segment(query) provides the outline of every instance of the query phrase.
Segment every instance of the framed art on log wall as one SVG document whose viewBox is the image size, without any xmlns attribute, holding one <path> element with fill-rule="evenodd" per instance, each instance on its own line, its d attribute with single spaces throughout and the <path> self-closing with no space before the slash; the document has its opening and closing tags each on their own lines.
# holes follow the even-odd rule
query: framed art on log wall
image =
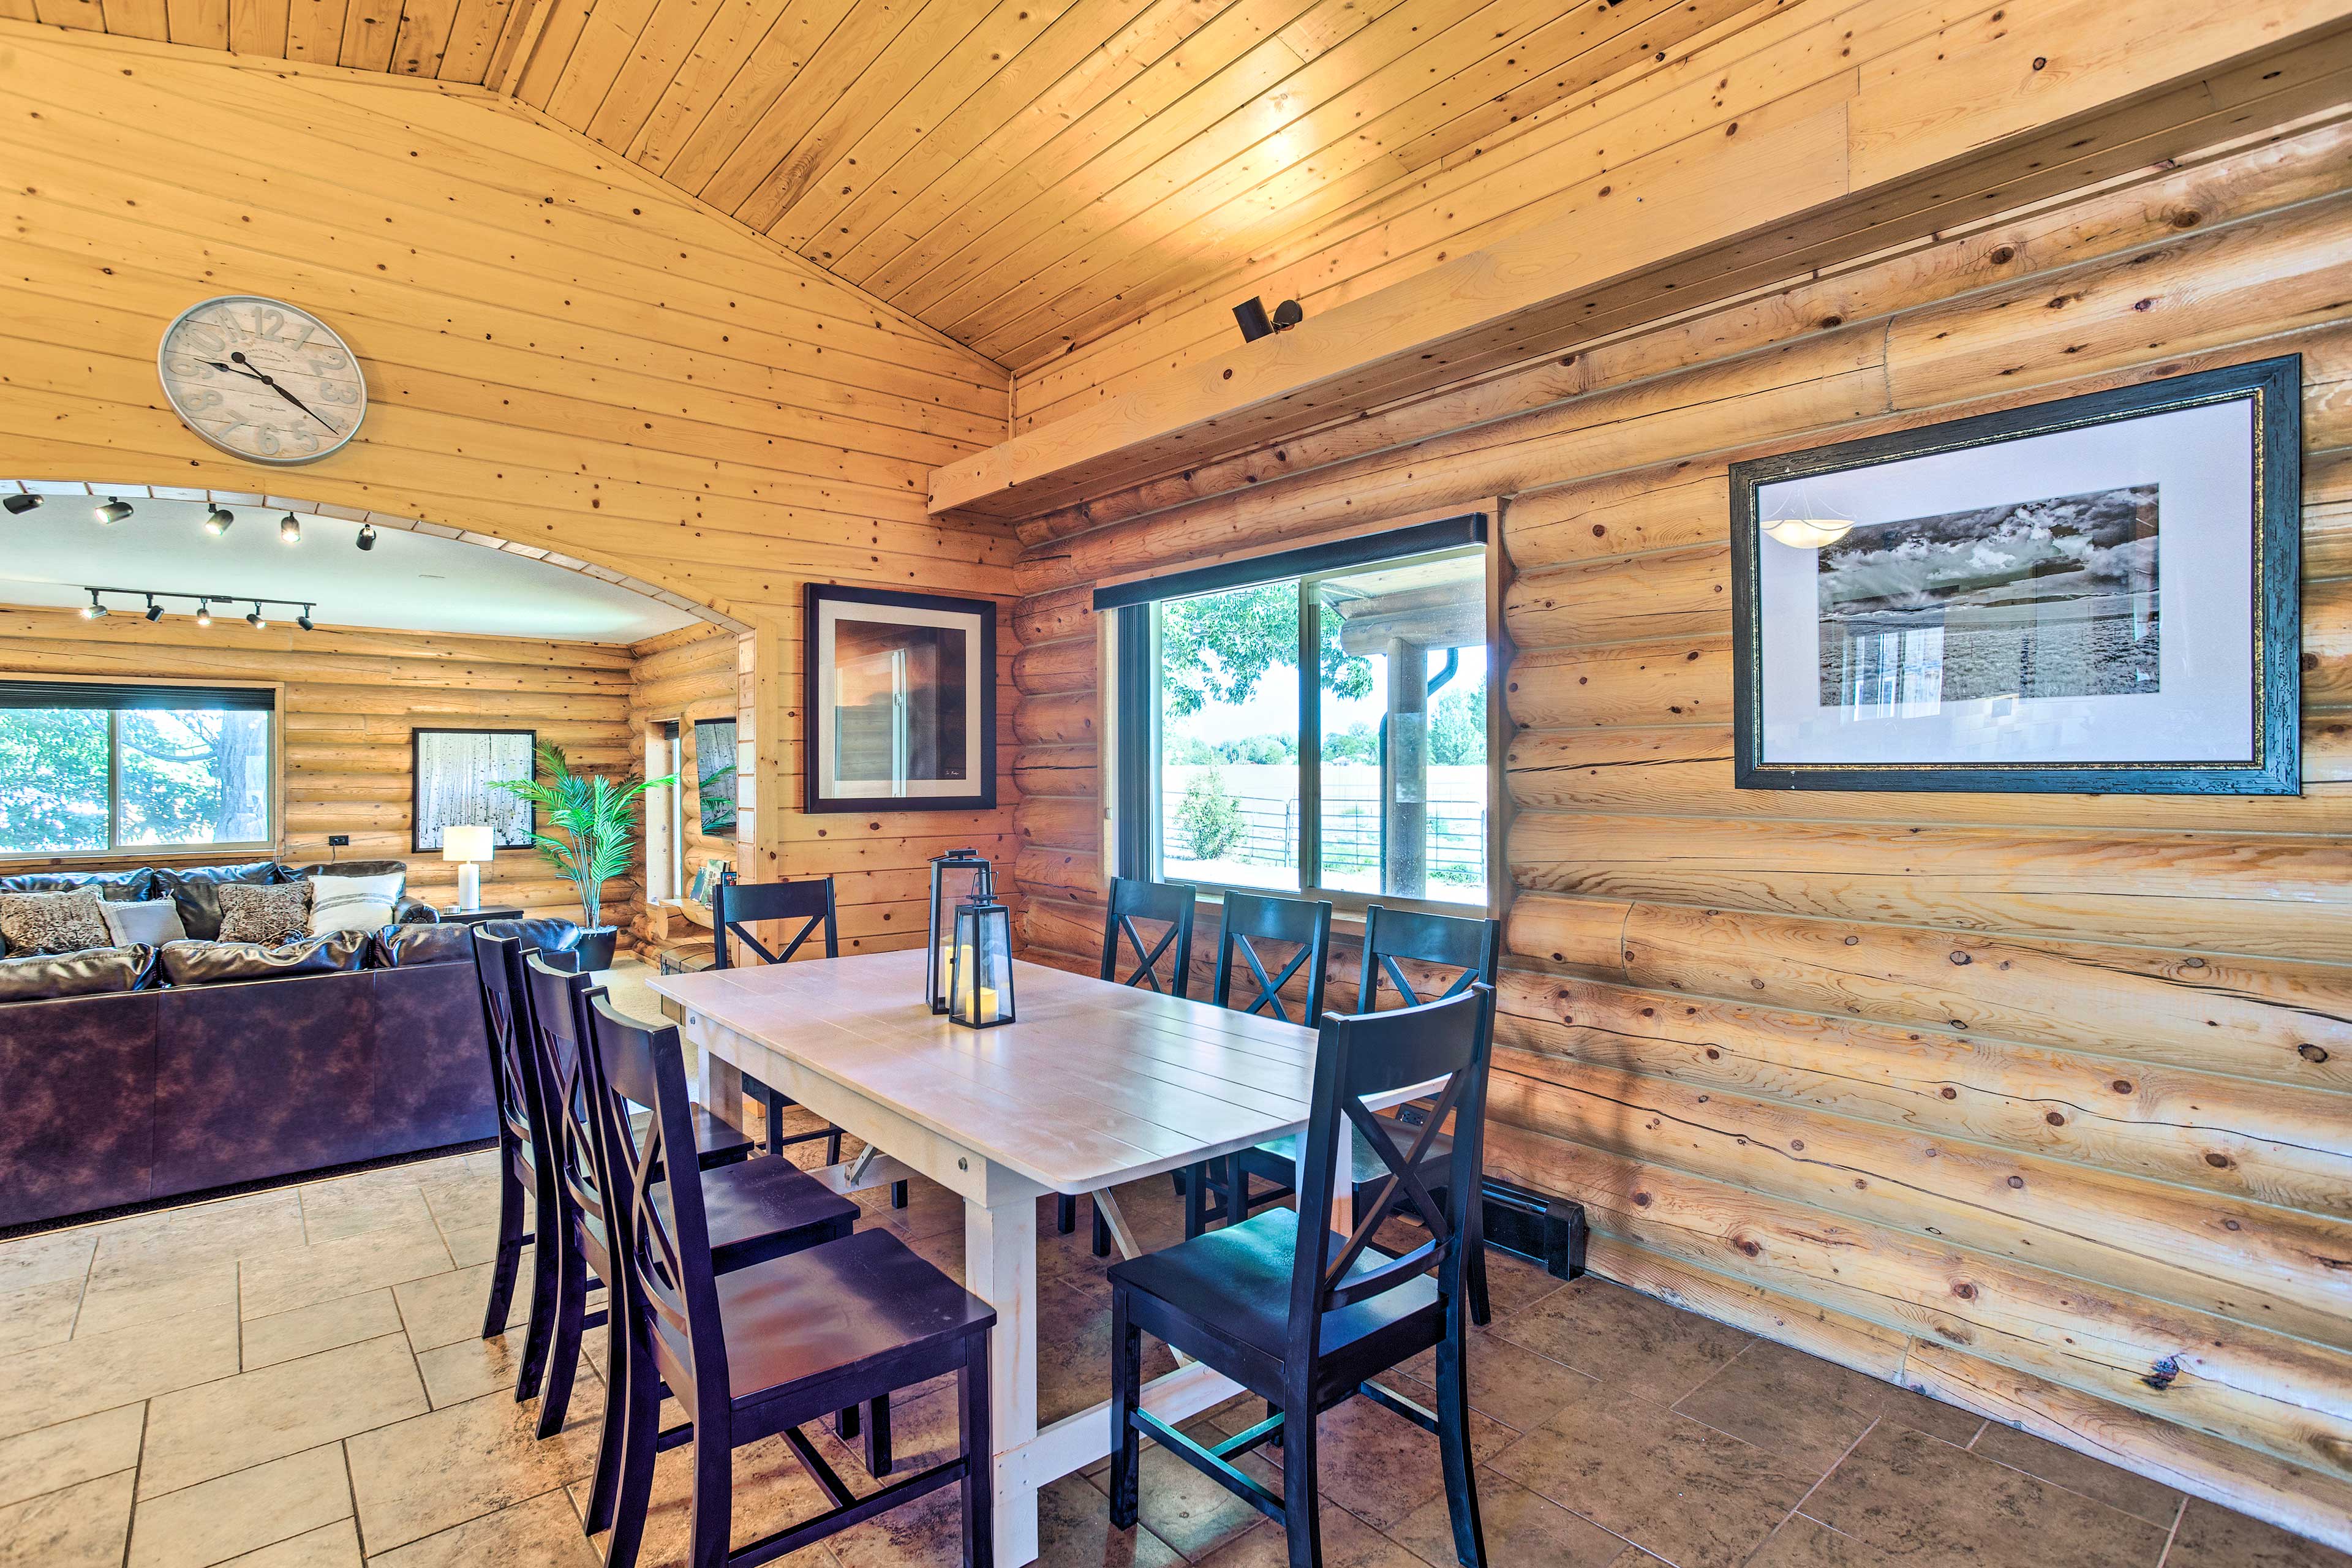
<svg viewBox="0 0 2352 1568">
<path fill-rule="evenodd" d="M 1742 789 L 2289 795 L 2299 794 L 2300 359 L 2289 355 L 1732 466 L 1736 784 Z"/>
<path fill-rule="evenodd" d="M 535 807 L 510 792 L 491 787 L 494 783 L 528 781 L 534 776 L 536 732 L 530 730 L 466 730 L 421 728 L 413 731 L 412 852 L 439 851 L 446 826 L 480 824 L 491 826 L 494 848 L 528 848 L 534 843 Z"/>
<path fill-rule="evenodd" d="M 995 805 L 995 604 L 986 600 L 812 584 L 805 588 L 807 761 L 804 805 L 810 813 L 989 809 Z"/>
</svg>

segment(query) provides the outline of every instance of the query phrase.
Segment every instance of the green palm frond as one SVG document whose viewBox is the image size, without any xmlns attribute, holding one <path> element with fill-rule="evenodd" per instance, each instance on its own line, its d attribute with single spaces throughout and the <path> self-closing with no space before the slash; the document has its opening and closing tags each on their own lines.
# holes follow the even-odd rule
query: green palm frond
<svg viewBox="0 0 2352 1568">
<path fill-rule="evenodd" d="M 531 779 L 499 783 L 494 785 L 532 805 L 542 824 L 532 838 L 541 854 L 577 888 L 586 926 L 599 927 L 603 883 L 628 872 L 634 860 L 637 800 L 649 789 L 675 784 L 675 774 L 657 779 L 617 781 L 605 776 L 574 773 L 561 746 L 543 742 L 537 750 L 538 776 Z"/>
</svg>

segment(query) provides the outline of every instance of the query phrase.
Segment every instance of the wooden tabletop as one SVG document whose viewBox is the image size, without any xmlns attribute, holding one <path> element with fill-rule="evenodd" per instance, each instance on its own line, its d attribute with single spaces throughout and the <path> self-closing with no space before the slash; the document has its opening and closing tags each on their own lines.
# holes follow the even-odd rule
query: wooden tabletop
<svg viewBox="0 0 2352 1568">
<path fill-rule="evenodd" d="M 914 951 L 652 977 L 651 988 L 708 1019 L 897 1110 L 910 1120 L 1051 1189 L 1077 1194 L 1153 1174 L 1300 1130 L 1308 1115 L 1316 1035 L 1312 1029 L 1021 962 L 1015 967 L 1015 1023 L 975 1032 L 931 1014 L 923 1001 L 924 952 Z"/>
</svg>

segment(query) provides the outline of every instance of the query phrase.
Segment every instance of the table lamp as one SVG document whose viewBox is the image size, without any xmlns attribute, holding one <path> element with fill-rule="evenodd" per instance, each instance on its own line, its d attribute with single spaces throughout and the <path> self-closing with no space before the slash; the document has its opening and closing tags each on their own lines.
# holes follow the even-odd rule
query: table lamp
<svg viewBox="0 0 2352 1568">
<path fill-rule="evenodd" d="M 493 859 L 492 829 L 485 824 L 445 826 L 442 857 L 445 861 L 458 863 L 458 911 L 470 912 L 480 909 L 478 863 Z"/>
</svg>

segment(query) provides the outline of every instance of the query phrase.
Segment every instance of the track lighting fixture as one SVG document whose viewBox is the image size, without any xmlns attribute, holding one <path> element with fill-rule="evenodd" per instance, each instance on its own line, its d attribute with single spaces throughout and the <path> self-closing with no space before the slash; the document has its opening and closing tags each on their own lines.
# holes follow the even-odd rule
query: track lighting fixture
<svg viewBox="0 0 2352 1568">
<path fill-rule="evenodd" d="M 90 603 L 80 610 L 80 616 L 87 620 L 92 620 L 105 616 L 110 613 L 106 606 L 99 600 L 97 589 L 90 591 Z"/>
<path fill-rule="evenodd" d="M 375 545 L 377 535 L 372 524 L 362 523 L 356 539 L 356 548 L 362 552 L 372 552 Z"/>
<path fill-rule="evenodd" d="M 0 499 L 0 503 L 9 515 L 20 515 L 41 506 L 45 499 L 41 494 L 13 494 Z"/>
<path fill-rule="evenodd" d="M 299 544 L 302 538 L 300 525 L 295 515 L 289 512 L 281 517 L 278 532 L 281 542 L 289 545 Z"/>
<path fill-rule="evenodd" d="M 134 510 L 131 503 L 126 502 L 116 497 L 110 497 L 107 501 L 94 508 L 94 515 L 100 522 L 108 524 L 119 523 L 131 516 Z"/>
<path fill-rule="evenodd" d="M 1234 307 L 1233 311 L 1245 342 L 1255 342 L 1272 333 L 1274 329 L 1260 298 L 1253 298 Z"/>
<path fill-rule="evenodd" d="M 259 603 L 256 602 L 252 610 L 245 618 L 247 624 L 256 629 L 266 629 L 268 624 L 261 615 Z"/>
<path fill-rule="evenodd" d="M 298 626 L 306 632 L 315 629 L 310 612 L 310 606 L 306 604 L 296 618 Z"/>
<path fill-rule="evenodd" d="M 199 600 L 194 624 L 201 627 L 209 627 L 212 624 L 212 616 L 209 608 L 209 601 Z"/>
<path fill-rule="evenodd" d="M 143 618 L 150 623 L 159 621 L 163 613 L 163 607 L 155 602 L 152 595 L 149 594 Z"/>
<path fill-rule="evenodd" d="M 1282 301 L 1276 309 L 1272 317 L 1273 329 L 1277 332 L 1286 331 L 1298 325 L 1303 320 L 1303 309 L 1296 300 Z"/>
<path fill-rule="evenodd" d="M 209 507 L 204 525 L 205 531 L 215 536 L 224 535 L 234 522 L 234 513 L 215 503 Z"/>
<path fill-rule="evenodd" d="M 213 620 L 211 606 L 214 603 L 232 604 L 241 598 L 251 605 L 251 612 L 241 618 L 258 630 L 268 625 L 264 607 L 274 604 L 298 611 L 294 620 L 305 632 L 315 629 L 313 616 L 315 603 L 240 595 L 200 595 L 167 590 L 143 590 L 101 585 L 84 588 L 91 602 L 79 611 L 83 619 L 96 619 L 110 614 L 101 595 L 117 595 L 144 599 L 143 619 L 151 623 L 161 620 L 165 611 L 161 600 L 182 600 L 194 603 L 194 620 L 199 626 L 209 626 Z"/>
</svg>

